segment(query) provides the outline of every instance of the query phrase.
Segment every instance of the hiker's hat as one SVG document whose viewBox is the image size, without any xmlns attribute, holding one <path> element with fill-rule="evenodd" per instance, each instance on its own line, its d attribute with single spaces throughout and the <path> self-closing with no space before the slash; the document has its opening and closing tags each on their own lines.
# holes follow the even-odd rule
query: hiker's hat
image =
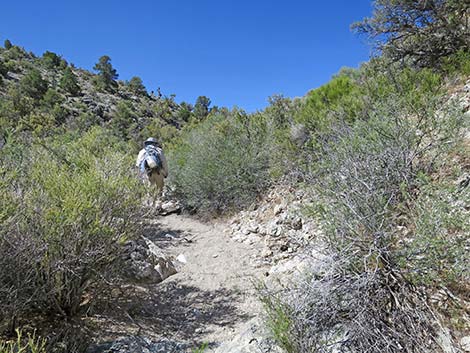
<svg viewBox="0 0 470 353">
<path fill-rule="evenodd" d="M 145 140 L 144 144 L 145 146 L 150 145 L 157 145 L 158 142 L 157 141 L 155 138 L 151 137 L 152 138 L 147 138 L 149 139 Z"/>
</svg>

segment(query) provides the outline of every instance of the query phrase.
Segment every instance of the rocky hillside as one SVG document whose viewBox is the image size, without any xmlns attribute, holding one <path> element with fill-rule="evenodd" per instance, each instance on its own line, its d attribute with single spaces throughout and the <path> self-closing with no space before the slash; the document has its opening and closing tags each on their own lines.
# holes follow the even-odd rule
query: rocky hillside
<svg viewBox="0 0 470 353">
<path fill-rule="evenodd" d="M 102 56 L 103 61 L 95 66 L 95 73 L 75 67 L 63 58 L 52 52 L 46 52 L 40 57 L 8 42 L 5 49 L 0 47 L 0 108 L 2 145 L 9 132 L 16 129 L 30 130 L 45 135 L 62 130 L 74 130 L 82 132 L 94 125 L 100 125 L 111 129 L 120 137 L 138 142 L 152 135 L 158 137 L 163 143 L 176 135 L 178 129 L 192 118 L 199 118 L 193 111 L 194 107 L 190 104 L 177 104 L 174 100 L 174 96 L 163 96 L 160 91 L 148 93 L 140 78 L 134 77 L 128 81 L 117 80 L 117 72 L 112 66 L 110 57 Z"/>
</svg>

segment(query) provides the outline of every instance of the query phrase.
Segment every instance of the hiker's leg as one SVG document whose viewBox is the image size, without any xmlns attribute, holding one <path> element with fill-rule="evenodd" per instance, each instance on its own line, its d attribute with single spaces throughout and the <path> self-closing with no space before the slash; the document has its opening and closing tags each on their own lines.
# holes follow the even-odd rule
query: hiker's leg
<svg viewBox="0 0 470 353">
<path fill-rule="evenodd" d="M 153 205 L 154 207 L 157 200 L 160 196 L 162 192 L 164 183 L 164 179 L 163 176 L 155 172 L 153 172 L 149 177 L 149 181 L 151 185 L 153 197 Z"/>
<path fill-rule="evenodd" d="M 160 197 L 162 195 L 164 186 L 164 179 L 163 175 L 159 174 L 158 173 L 155 179 L 156 184 L 157 194 Z"/>
</svg>

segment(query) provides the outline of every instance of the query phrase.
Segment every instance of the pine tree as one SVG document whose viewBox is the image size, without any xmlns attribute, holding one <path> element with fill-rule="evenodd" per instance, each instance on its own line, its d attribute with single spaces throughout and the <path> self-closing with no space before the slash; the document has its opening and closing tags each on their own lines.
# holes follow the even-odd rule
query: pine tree
<svg viewBox="0 0 470 353">
<path fill-rule="evenodd" d="M 131 78 L 131 79 L 127 84 L 129 88 L 134 94 L 139 95 L 147 95 L 147 91 L 140 77 L 135 76 Z"/>
<path fill-rule="evenodd" d="M 4 42 L 4 46 L 6 50 L 7 49 L 8 51 L 8 49 L 12 48 L 12 44 L 10 40 L 6 39 Z"/>
<path fill-rule="evenodd" d="M 118 77 L 117 71 L 112 67 L 111 60 L 109 56 L 105 55 L 99 58 L 99 62 L 94 65 L 93 69 L 98 72 L 98 76 L 96 78 L 94 82 L 99 89 L 113 91 L 117 88 L 117 82 L 115 81 Z"/>
</svg>

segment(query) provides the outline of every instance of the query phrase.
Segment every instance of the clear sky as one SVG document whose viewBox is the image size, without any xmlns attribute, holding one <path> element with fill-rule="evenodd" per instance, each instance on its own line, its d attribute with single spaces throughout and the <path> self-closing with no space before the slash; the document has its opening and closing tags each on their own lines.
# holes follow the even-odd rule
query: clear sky
<svg viewBox="0 0 470 353">
<path fill-rule="evenodd" d="M 160 88 L 165 95 L 176 94 L 176 100 L 194 103 L 198 95 L 207 95 L 214 105 L 231 107 L 236 106 L 250 111 L 265 108 L 268 96 L 282 94 L 289 97 L 302 96 L 309 90 L 327 82 L 331 76 L 344 66 L 356 67 L 368 59 L 370 50 L 361 38 L 350 32 L 349 25 L 371 14 L 371 0 L 365 0 L 176 0 L 83 0 L 79 1 L 57 0 L 14 0 L 1 3 L 0 38 L 2 45 L 5 38 L 40 56 L 46 50 L 56 52 L 77 66 L 90 70 L 102 55 L 109 55 L 121 79 L 126 80 L 134 76 L 140 76 L 149 91 Z"/>
</svg>

